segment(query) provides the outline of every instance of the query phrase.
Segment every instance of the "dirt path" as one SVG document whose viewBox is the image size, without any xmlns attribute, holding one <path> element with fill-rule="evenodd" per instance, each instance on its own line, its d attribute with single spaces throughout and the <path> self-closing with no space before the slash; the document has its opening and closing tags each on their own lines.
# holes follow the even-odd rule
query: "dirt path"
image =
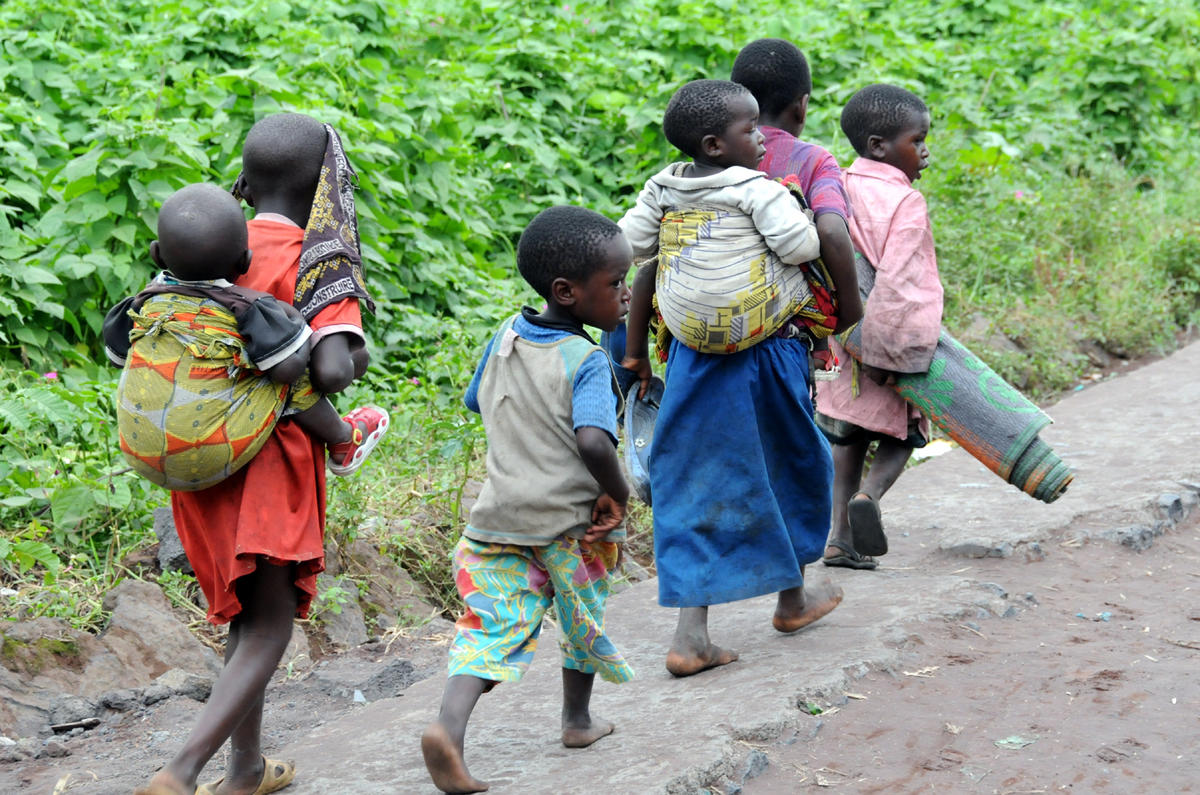
<svg viewBox="0 0 1200 795">
<path fill-rule="evenodd" d="M 714 607 L 709 616 L 714 640 L 742 652 L 739 662 L 679 681 L 662 666 L 676 613 L 657 606 L 656 582 L 641 582 L 611 600 L 606 623 L 638 675 L 622 686 L 598 683 L 593 706 L 618 724 L 617 732 L 583 751 L 561 748 L 558 731 L 561 679 L 552 626 L 544 627 L 540 650 L 523 682 L 489 693 L 473 716 L 468 752 L 473 772 L 493 783 L 491 793 L 643 795 L 647 793 L 793 793 L 812 787 L 850 792 L 1091 793 L 1200 792 L 1200 462 L 1195 453 L 1195 406 L 1200 404 L 1200 344 L 1192 344 L 1165 360 L 1073 394 L 1050 409 L 1057 423 L 1042 434 L 1077 470 L 1077 479 L 1063 499 L 1045 506 L 1000 481 L 960 449 L 906 472 L 882 504 L 893 549 L 878 572 L 810 569 L 844 587 L 847 598 L 835 612 L 803 631 L 783 636 L 771 629 L 772 595 Z M 266 750 L 298 760 L 302 771 L 288 791 L 301 795 L 433 793 L 419 752 L 419 731 L 436 713 L 443 682 L 446 626 L 408 645 L 362 647 L 304 678 L 281 676 L 268 693 Z M 179 697 L 122 714 L 87 732 L 39 748 L 40 758 L 0 764 L 0 793 L 128 793 L 172 754 L 191 727 L 200 704 Z M 221 775 L 220 758 L 206 769 L 205 780 Z"/>
<path fill-rule="evenodd" d="M 940 621 L 911 626 L 906 662 L 896 674 L 873 673 L 853 684 L 853 690 L 782 742 L 755 746 L 767 768 L 744 785 L 746 795 L 785 793 L 811 788 L 860 793 L 959 792 L 995 793 L 1112 792 L 1186 793 L 1200 791 L 1200 560 L 1200 523 L 1193 518 L 1140 553 L 1108 541 L 1052 543 L 1041 562 L 985 559 L 956 566 L 965 577 L 992 583 L 1008 592 L 1009 601 L 1030 605 L 1010 618 Z"/>
</svg>

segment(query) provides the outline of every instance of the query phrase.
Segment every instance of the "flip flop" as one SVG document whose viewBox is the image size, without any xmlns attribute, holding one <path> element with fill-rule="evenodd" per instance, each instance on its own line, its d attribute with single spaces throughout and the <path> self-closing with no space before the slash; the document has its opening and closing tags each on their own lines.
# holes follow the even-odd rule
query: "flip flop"
<svg viewBox="0 0 1200 795">
<path fill-rule="evenodd" d="M 842 567 L 859 570 L 875 570 L 879 564 L 873 558 L 859 554 L 856 550 L 836 541 L 829 541 L 827 545 L 841 550 L 842 554 L 831 557 L 823 557 L 822 561 L 825 566 L 836 567 Z"/>
<path fill-rule="evenodd" d="M 252 795 L 264 795 L 283 789 L 291 783 L 295 776 L 295 766 L 293 761 L 272 760 L 263 756 L 264 770 L 260 783 Z M 196 795 L 216 795 L 217 790 L 224 780 L 225 777 L 197 788 Z"/>
<path fill-rule="evenodd" d="M 870 556 L 879 556 L 888 553 L 888 542 L 884 532 L 880 510 L 877 503 L 869 496 L 864 499 L 856 499 L 865 492 L 859 492 L 853 496 L 847 504 L 847 515 L 854 547 L 860 554 Z"/>
</svg>

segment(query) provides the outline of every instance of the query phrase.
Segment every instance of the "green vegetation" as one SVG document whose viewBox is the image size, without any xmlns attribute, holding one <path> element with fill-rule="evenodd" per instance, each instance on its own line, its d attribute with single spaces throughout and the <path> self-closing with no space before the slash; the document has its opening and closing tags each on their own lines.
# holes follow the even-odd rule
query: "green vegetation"
<svg viewBox="0 0 1200 795">
<path fill-rule="evenodd" d="M 360 176 L 359 211 L 368 280 L 381 308 L 369 325 L 374 360 L 368 380 L 339 403 L 366 397 L 394 408 L 395 427 L 367 475 L 333 484 L 331 533 L 371 532 L 420 580 L 452 603 L 447 549 L 460 527 L 463 486 L 480 475 L 481 430 L 458 402 L 487 329 L 531 294 L 512 274 L 518 232 L 536 211 L 552 203 L 580 203 L 617 217 L 649 174 L 674 157 L 658 129 L 665 101 L 682 81 L 726 74 L 740 45 L 764 34 L 795 40 L 809 56 L 816 84 L 806 134 L 848 163 L 852 154 L 836 128 L 840 107 L 853 91 L 871 81 L 897 82 L 924 96 L 933 113 L 933 164 L 919 185 L 929 200 L 947 298 L 946 325 L 1013 382 L 1042 399 L 1072 384 L 1092 367 L 1080 343 L 1124 357 L 1166 348 L 1195 318 L 1200 279 L 1195 140 L 1200 127 L 1200 12 L 1190 0 L 1165 0 L 1150 14 L 1132 0 L 866 0 L 850 5 L 824 0 L 799 6 L 762 2 L 511 3 L 497 0 L 313 3 L 249 0 L 242 3 L 10 0 L 0 7 L 0 148 L 0 390 L 0 585 L 19 594 L 0 597 L 0 614 L 59 614 L 85 627 L 103 624 L 100 596 L 120 577 L 124 556 L 149 541 L 149 512 L 166 498 L 124 469 L 111 426 L 114 374 L 104 367 L 98 326 L 110 304 L 141 286 L 152 272 L 146 255 L 160 201 L 190 181 L 233 182 L 244 132 L 261 115 L 286 108 L 308 112 L 339 127 Z"/>
</svg>

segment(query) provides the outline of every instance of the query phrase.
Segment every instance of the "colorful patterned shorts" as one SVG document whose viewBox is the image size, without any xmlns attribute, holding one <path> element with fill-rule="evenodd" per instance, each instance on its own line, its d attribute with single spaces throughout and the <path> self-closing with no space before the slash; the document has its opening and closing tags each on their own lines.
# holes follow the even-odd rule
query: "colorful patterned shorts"
<svg viewBox="0 0 1200 795">
<path fill-rule="evenodd" d="M 632 680 L 634 672 L 604 632 L 604 610 L 609 591 L 609 573 L 617 563 L 618 545 L 610 542 L 587 542 L 563 536 L 544 546 L 479 543 L 464 536 L 458 543 L 453 558 L 457 588 L 466 606 L 466 612 L 456 623 L 457 633 L 449 652 L 449 676 L 468 675 L 494 681 L 518 681 L 534 657 L 543 618 L 552 605 L 556 615 L 564 668 L 595 674 L 612 683 Z"/>
</svg>

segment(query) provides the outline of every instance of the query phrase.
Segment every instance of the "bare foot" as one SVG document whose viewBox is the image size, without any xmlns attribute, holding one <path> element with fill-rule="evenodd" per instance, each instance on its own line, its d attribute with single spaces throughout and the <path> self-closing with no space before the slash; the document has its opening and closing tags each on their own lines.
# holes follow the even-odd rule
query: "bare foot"
<svg viewBox="0 0 1200 795">
<path fill-rule="evenodd" d="M 831 612 L 843 599 L 843 590 L 827 579 L 810 587 L 792 589 L 780 593 L 779 600 L 773 619 L 773 625 L 778 631 L 786 633 L 793 632 L 810 624 Z"/>
<path fill-rule="evenodd" d="M 569 727 L 564 725 L 562 732 L 562 741 L 564 746 L 572 748 L 580 748 L 587 747 L 601 738 L 612 733 L 615 727 L 613 723 L 597 718 L 593 718 L 587 727 Z"/>
<path fill-rule="evenodd" d="M 423 733 L 421 744 L 424 760 L 428 771 L 438 789 L 446 793 L 471 793 L 487 791 L 490 787 L 487 783 L 474 778 L 467 769 L 460 750 L 442 725 L 436 722 L 429 725 Z"/>
<path fill-rule="evenodd" d="M 704 649 L 700 650 L 689 648 L 678 650 L 673 647 L 668 652 L 666 663 L 667 670 L 676 677 L 684 677 L 693 675 L 707 669 L 728 664 L 738 659 L 739 655 L 736 651 L 725 649 L 709 643 Z"/>
</svg>

